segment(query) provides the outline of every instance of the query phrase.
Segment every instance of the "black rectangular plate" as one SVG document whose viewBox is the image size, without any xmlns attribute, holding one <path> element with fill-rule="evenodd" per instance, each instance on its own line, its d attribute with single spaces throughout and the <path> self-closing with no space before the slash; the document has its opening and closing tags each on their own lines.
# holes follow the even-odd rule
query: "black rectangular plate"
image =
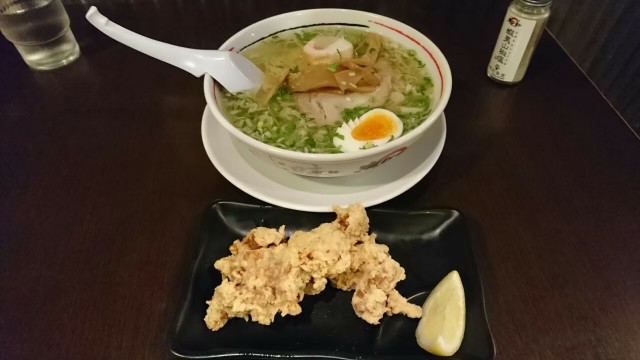
<svg viewBox="0 0 640 360">
<path fill-rule="evenodd" d="M 285 224 L 287 236 L 297 230 L 308 230 L 335 219 L 335 214 L 308 213 L 274 207 L 227 202 L 217 202 L 206 211 L 200 235 L 201 245 L 184 305 L 177 317 L 171 338 L 171 353 L 184 358 L 304 358 L 349 359 L 443 359 L 425 352 L 417 345 L 414 334 L 418 321 L 404 316 L 386 316 L 379 325 L 371 325 L 356 316 L 351 305 L 352 292 L 337 291 L 329 286 L 319 295 L 305 297 L 301 304 L 303 311 L 299 316 L 276 317 L 275 322 L 269 326 L 264 326 L 238 318 L 232 319 L 219 331 L 213 332 L 207 329 L 203 320 L 207 306 L 205 302 L 211 298 L 214 290 L 221 280 L 219 272 L 212 267 L 214 261 L 229 254 L 228 248 L 235 239 L 239 239 L 256 226 L 276 227 Z M 450 271 L 457 270 L 460 274 L 465 290 L 467 316 L 465 336 L 460 349 L 451 359 L 493 359 L 496 354 L 484 310 L 482 288 L 476 269 L 467 229 L 459 212 L 452 210 L 396 211 L 368 209 L 371 231 L 378 234 L 377 241 L 388 245 L 393 258 L 405 268 L 407 278 L 398 284 L 397 289 L 414 303 L 422 305 L 431 289 Z"/>
</svg>

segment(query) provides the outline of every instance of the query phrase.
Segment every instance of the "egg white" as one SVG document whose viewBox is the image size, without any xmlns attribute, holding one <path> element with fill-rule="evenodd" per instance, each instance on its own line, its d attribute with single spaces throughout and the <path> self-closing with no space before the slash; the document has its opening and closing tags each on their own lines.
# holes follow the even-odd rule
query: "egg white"
<svg viewBox="0 0 640 360">
<path fill-rule="evenodd" d="M 385 109 L 373 109 L 364 114 L 359 118 L 345 122 L 335 131 L 344 138 L 334 137 L 333 140 L 334 145 L 339 148 L 342 152 L 352 152 L 375 146 L 378 146 L 386 143 L 401 136 L 403 131 L 403 122 L 392 112 Z M 381 113 L 385 116 L 384 117 L 394 122 L 397 130 L 392 134 L 385 137 L 372 140 L 363 141 L 354 139 L 351 132 L 362 122 L 366 120 L 370 116 Z"/>
</svg>

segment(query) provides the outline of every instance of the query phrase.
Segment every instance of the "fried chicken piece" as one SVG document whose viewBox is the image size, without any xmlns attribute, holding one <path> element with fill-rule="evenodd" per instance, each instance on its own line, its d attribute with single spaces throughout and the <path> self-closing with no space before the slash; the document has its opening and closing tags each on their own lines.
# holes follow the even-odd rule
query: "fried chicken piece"
<svg viewBox="0 0 640 360">
<path fill-rule="evenodd" d="M 368 236 L 369 226 L 369 219 L 364 208 L 361 204 L 351 204 L 346 208 L 342 208 L 338 206 L 333 207 L 334 212 L 336 212 L 337 218 L 334 222 L 334 224 L 338 225 L 350 239 L 352 245 Z"/>
<path fill-rule="evenodd" d="M 308 232 L 298 231 L 292 234 L 288 242 L 288 247 L 291 252 L 297 256 L 300 262 L 300 268 L 311 276 L 311 280 L 305 290 L 305 294 L 314 295 L 319 293 L 325 289 L 328 276 L 336 276 L 349 268 L 351 261 L 351 256 L 349 251 L 351 247 L 349 239 L 338 225 L 334 223 L 326 223 Z"/>
<path fill-rule="evenodd" d="M 352 262 L 348 270 L 330 279 L 334 287 L 343 290 L 355 290 L 352 300 L 352 305 L 357 315 L 372 324 L 378 324 L 383 315 L 404 314 L 413 318 L 420 318 L 422 312 L 420 306 L 409 303 L 395 288 L 398 282 L 406 278 L 404 269 L 390 256 L 388 246 L 375 243 L 375 234 L 369 235 L 369 220 L 363 207 L 359 203 L 346 208 L 334 207 L 337 217 L 336 221 L 350 237 L 352 241 L 351 253 L 352 257 Z"/>
<path fill-rule="evenodd" d="M 404 314 L 413 318 L 420 318 L 422 313 L 421 307 L 410 303 L 394 289 L 398 282 L 405 279 L 404 269 L 389 254 L 388 246 L 375 243 L 375 234 L 361 238 L 361 242 L 353 246 L 351 251 L 352 257 L 352 262 L 348 271 L 331 278 L 333 286 L 342 290 L 355 290 L 352 300 L 352 305 L 357 315 L 371 324 L 379 324 L 379 320 L 385 315 Z"/>
<path fill-rule="evenodd" d="M 299 303 L 304 295 L 304 290 L 311 277 L 300 266 L 298 258 L 289 251 L 286 243 L 280 243 L 284 238 L 284 226 L 278 230 L 262 228 L 254 229 L 241 241 L 236 240 L 230 248 L 232 254 L 215 262 L 214 267 L 220 271 L 223 279 L 221 284 L 215 289 L 212 299 L 208 302 L 209 306 L 205 318 L 206 325 L 212 330 L 218 330 L 232 317 L 239 317 L 266 325 L 274 321 L 275 316 L 279 311 L 282 316 L 299 314 L 301 310 Z"/>
<path fill-rule="evenodd" d="M 237 240 L 231 245 L 229 249 L 232 255 L 236 255 L 239 249 L 244 248 L 253 250 L 271 245 L 279 245 L 284 239 L 285 231 L 285 227 L 281 226 L 278 230 L 264 227 L 257 227 L 249 232 L 242 241 Z"/>
<path fill-rule="evenodd" d="M 362 205 L 354 204 L 346 208 L 334 207 L 337 217 L 335 221 L 323 224 L 309 231 L 296 231 L 287 241 L 284 236 L 284 225 L 277 230 L 261 227 L 252 230 L 241 240 L 236 240 L 230 247 L 231 255 L 216 261 L 214 267 L 222 273 L 222 282 L 215 290 L 206 313 L 205 323 L 212 330 L 218 330 L 232 317 L 239 317 L 266 325 L 274 321 L 275 315 L 298 315 L 301 311 L 299 303 L 305 295 L 314 295 L 324 290 L 329 278 L 334 286 L 343 290 L 355 290 L 352 304 L 357 315 L 372 324 L 377 324 L 384 314 L 405 314 L 411 317 L 421 317 L 421 307 L 409 303 L 395 289 L 396 284 L 405 278 L 404 269 L 389 255 L 387 246 L 375 243 L 375 234 L 369 235 L 369 220 Z"/>
</svg>

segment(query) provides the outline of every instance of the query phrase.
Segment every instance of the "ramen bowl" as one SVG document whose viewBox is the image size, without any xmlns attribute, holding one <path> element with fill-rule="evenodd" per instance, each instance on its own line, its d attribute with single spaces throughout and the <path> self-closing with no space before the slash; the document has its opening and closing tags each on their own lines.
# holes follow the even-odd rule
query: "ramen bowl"
<svg viewBox="0 0 640 360">
<path fill-rule="evenodd" d="M 331 177 L 352 175 L 372 169 L 391 161 L 401 161 L 403 152 L 428 131 L 433 124 L 443 112 L 448 102 L 452 87 L 452 78 L 451 71 L 445 57 L 435 44 L 418 31 L 396 20 L 372 13 L 343 9 L 312 9 L 281 14 L 255 23 L 236 33 L 221 46 L 220 50 L 240 51 L 274 35 L 283 33 L 290 30 L 311 29 L 316 26 L 339 25 L 376 33 L 413 51 L 424 66 L 433 84 L 431 111 L 420 125 L 403 135 L 385 144 L 368 149 L 354 152 L 329 154 L 300 152 L 272 146 L 255 139 L 235 127 L 226 117 L 222 110 L 221 97 L 221 89 L 208 74 L 204 79 L 204 90 L 206 101 L 215 118 L 233 139 L 236 146 L 245 147 L 259 159 L 287 171 L 300 175 L 318 177 Z"/>
</svg>

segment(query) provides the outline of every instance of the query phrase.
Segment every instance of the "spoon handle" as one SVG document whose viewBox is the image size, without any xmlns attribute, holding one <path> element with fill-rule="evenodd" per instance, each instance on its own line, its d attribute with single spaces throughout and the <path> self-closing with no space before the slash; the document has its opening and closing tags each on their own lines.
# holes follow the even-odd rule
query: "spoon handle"
<svg viewBox="0 0 640 360">
<path fill-rule="evenodd" d="M 206 73 L 210 75 L 230 92 L 234 93 L 242 91 L 258 89 L 262 85 L 263 74 L 261 70 L 245 57 L 237 53 L 229 51 L 192 49 L 176 46 L 151 39 L 133 32 L 118 25 L 99 13 L 95 6 L 91 6 L 86 15 L 87 20 L 98 29 L 108 36 L 121 43 L 152 57 L 182 69 L 197 77 Z"/>
<path fill-rule="evenodd" d="M 100 13 L 95 6 L 91 6 L 86 15 L 87 20 L 98 29 L 108 36 L 121 43 L 152 57 L 175 66 L 188 72 L 197 77 L 203 75 L 206 71 L 199 65 L 204 56 L 210 57 L 216 53 L 224 53 L 223 51 L 191 49 L 177 46 L 151 39 L 126 29 L 111 21 Z"/>
</svg>

